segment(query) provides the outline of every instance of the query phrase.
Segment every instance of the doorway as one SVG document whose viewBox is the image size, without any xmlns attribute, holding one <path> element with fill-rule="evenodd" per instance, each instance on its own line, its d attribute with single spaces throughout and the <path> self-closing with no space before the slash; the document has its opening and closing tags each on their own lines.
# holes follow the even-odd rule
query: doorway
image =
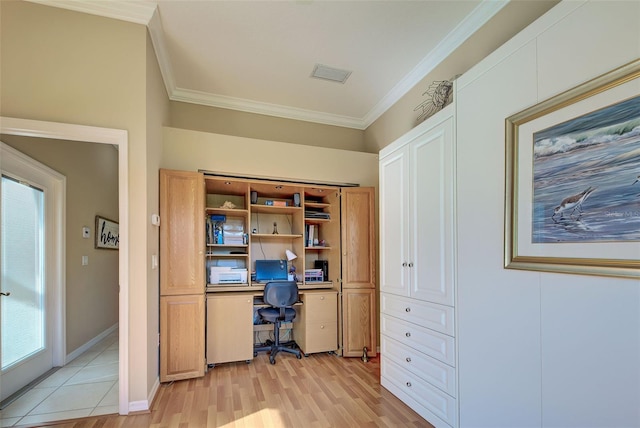
<svg viewBox="0 0 640 428">
<path fill-rule="evenodd" d="M 129 248 L 128 195 L 128 133 L 123 130 L 59 123 L 0 117 L 0 134 L 25 136 L 115 145 L 118 149 L 119 228 L 120 234 L 120 245 L 118 253 L 119 275 L 118 274 L 119 290 L 118 302 L 119 310 L 118 320 L 119 330 L 119 343 L 118 356 L 119 368 L 118 405 L 119 413 L 125 415 L 129 413 L 129 350 L 128 346 L 129 332 L 129 291 L 128 270 Z"/>
</svg>

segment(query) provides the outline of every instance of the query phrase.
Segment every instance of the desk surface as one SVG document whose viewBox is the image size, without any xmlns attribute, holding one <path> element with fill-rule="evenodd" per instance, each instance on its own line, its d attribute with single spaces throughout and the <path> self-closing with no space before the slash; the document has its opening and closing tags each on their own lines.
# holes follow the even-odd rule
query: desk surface
<svg viewBox="0 0 640 428">
<path fill-rule="evenodd" d="M 264 283 L 253 283 L 250 285 L 209 285 L 205 288 L 207 293 L 232 292 L 263 292 L 265 285 Z M 307 284 L 299 283 L 297 288 L 300 290 L 329 289 L 333 288 L 333 282 L 318 282 L 316 283 L 305 283 Z"/>
</svg>

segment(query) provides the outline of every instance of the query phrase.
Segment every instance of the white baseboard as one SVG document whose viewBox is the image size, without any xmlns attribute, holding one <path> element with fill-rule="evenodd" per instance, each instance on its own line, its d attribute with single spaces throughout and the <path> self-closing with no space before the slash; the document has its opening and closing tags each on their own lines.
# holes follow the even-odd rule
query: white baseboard
<svg viewBox="0 0 640 428">
<path fill-rule="evenodd" d="M 147 400 L 135 401 L 129 403 L 129 412 L 144 412 L 149 411 L 154 398 L 158 390 L 160 385 L 159 378 L 156 379 L 149 393 Z"/>
<path fill-rule="evenodd" d="M 65 365 L 69 363 L 86 351 L 109 335 L 110 334 L 118 329 L 119 323 L 117 323 L 112 326 L 106 330 L 96 336 L 67 355 L 64 363 Z"/>
</svg>

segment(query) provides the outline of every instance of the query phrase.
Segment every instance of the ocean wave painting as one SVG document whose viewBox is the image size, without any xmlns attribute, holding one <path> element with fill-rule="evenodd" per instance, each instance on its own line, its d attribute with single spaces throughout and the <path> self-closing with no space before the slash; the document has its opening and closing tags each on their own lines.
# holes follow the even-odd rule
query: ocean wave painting
<svg viewBox="0 0 640 428">
<path fill-rule="evenodd" d="M 537 132 L 533 133 L 533 212 L 532 243 L 640 241 L 640 95 Z"/>
</svg>

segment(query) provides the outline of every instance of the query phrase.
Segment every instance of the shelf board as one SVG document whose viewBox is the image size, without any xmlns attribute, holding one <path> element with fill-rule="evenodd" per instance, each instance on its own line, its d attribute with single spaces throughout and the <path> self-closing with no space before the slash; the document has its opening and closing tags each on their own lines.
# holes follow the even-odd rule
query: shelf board
<svg viewBox="0 0 640 428">
<path fill-rule="evenodd" d="M 282 239 L 290 239 L 301 238 L 304 236 L 300 234 L 259 234 L 255 233 L 250 235 L 253 238 L 258 238 L 275 239 L 273 240 Z"/>
<path fill-rule="evenodd" d="M 235 209 L 221 208 L 207 207 L 205 210 L 207 214 L 216 214 L 225 215 L 231 217 L 248 217 L 248 209 Z"/>
<path fill-rule="evenodd" d="M 310 250 L 310 251 L 314 250 L 318 251 L 325 250 L 330 250 L 333 248 L 329 246 L 313 246 L 311 247 L 305 247 L 305 250 Z"/>
<path fill-rule="evenodd" d="M 209 257 L 229 258 L 247 257 L 248 255 L 247 253 L 239 254 L 219 253 L 207 253 L 206 256 Z"/>
<path fill-rule="evenodd" d="M 317 224 L 331 222 L 331 219 L 317 218 L 306 218 L 304 219 L 306 224 Z"/>
<path fill-rule="evenodd" d="M 254 204 L 255 205 L 251 205 L 251 212 L 254 213 L 279 214 L 292 214 L 303 211 L 301 207 L 287 206 L 274 206 Z"/>
<path fill-rule="evenodd" d="M 327 203 L 313 202 L 305 202 L 304 205 L 309 208 L 327 208 L 331 207 L 331 204 Z"/>
</svg>

